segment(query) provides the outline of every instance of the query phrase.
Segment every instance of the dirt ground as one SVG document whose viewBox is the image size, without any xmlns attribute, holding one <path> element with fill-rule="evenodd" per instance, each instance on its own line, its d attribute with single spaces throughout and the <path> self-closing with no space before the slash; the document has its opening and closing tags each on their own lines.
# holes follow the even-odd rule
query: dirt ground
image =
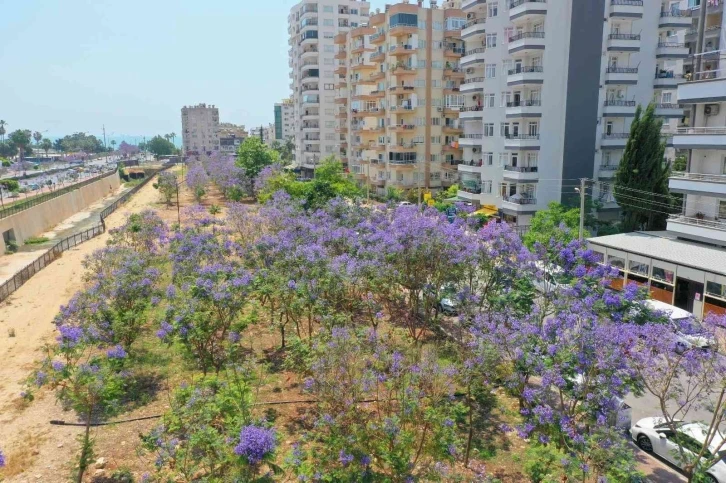
<svg viewBox="0 0 726 483">
<path fill-rule="evenodd" d="M 45 343 L 53 341 L 54 333 L 52 322 L 61 304 L 65 304 L 76 291 L 82 288 L 82 258 L 106 244 L 109 234 L 104 234 L 67 252 L 58 260 L 37 274 L 0 306 L 0 428 L 0 445 L 9 462 L 3 473 L 6 482 L 56 482 L 67 481 L 71 469 L 68 464 L 78 447 L 75 439 L 82 428 L 65 426 L 53 426 L 48 423 L 53 419 L 76 422 L 73 413 L 65 412 L 57 405 L 53 395 L 39 390 L 35 401 L 27 405 L 20 396 L 24 381 L 41 355 L 40 350 Z M 170 221 L 176 219 L 176 209 L 169 209 L 159 203 L 158 193 L 149 182 L 127 203 L 106 220 L 110 228 L 121 225 L 128 214 L 152 207 Z M 138 428 L 129 423 L 121 432 L 128 432 L 129 449 L 138 442 Z M 142 417 L 146 411 L 159 411 L 154 407 L 147 407 L 128 417 Z M 118 438 L 114 443 L 121 449 L 128 443 Z M 181 206 L 190 204 L 192 200 L 186 195 Z M 127 456 L 132 457 L 134 452 L 129 451 Z"/>
</svg>

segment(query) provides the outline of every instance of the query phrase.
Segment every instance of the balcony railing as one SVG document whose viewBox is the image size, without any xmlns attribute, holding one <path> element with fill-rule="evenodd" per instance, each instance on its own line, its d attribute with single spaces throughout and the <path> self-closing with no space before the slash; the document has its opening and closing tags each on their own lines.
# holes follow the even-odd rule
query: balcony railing
<svg viewBox="0 0 726 483">
<path fill-rule="evenodd" d="M 463 163 L 465 163 L 461 160 L 444 160 L 443 162 L 442 160 L 442 165 L 451 166 L 457 166 Z"/>
<path fill-rule="evenodd" d="M 504 168 L 506 171 L 510 171 L 524 173 L 534 173 L 538 172 L 538 166 L 521 166 L 505 165 Z"/>
<path fill-rule="evenodd" d="M 655 108 L 658 109 L 680 109 L 680 105 L 679 104 L 667 103 L 657 103 L 659 104 L 655 104 Z"/>
<path fill-rule="evenodd" d="M 507 108 L 520 107 L 534 107 L 541 106 L 541 100 L 537 99 L 531 99 L 529 100 L 522 100 L 510 102 L 507 102 Z"/>
<path fill-rule="evenodd" d="M 543 39 L 545 36 L 545 32 L 522 32 L 509 38 L 509 42 L 513 42 L 524 39 Z"/>
<path fill-rule="evenodd" d="M 464 134 L 459 138 L 466 139 L 482 139 L 484 135 L 480 134 Z"/>
<path fill-rule="evenodd" d="M 473 78 L 465 79 L 462 83 L 462 85 L 471 84 L 480 82 L 484 82 L 485 78 L 483 77 L 475 77 Z"/>
<path fill-rule="evenodd" d="M 659 42 L 657 46 L 659 48 L 686 48 L 686 43 L 669 42 Z"/>
<path fill-rule="evenodd" d="M 470 186 L 464 185 L 463 184 L 458 188 L 462 191 L 472 194 L 481 194 L 482 190 L 481 186 L 476 186 L 468 185 Z"/>
<path fill-rule="evenodd" d="M 611 0 L 611 5 L 624 6 L 641 6 L 641 8 L 644 4 L 643 0 Z"/>
<path fill-rule="evenodd" d="M 508 75 L 514 75 L 522 73 L 539 73 L 543 72 L 543 66 L 523 66 L 517 67 L 513 69 L 508 70 Z"/>
<path fill-rule="evenodd" d="M 641 40 L 641 35 L 639 34 L 609 34 L 608 38 L 611 40 Z"/>
<path fill-rule="evenodd" d="M 511 2 L 510 3 L 510 9 L 517 7 L 526 3 L 546 3 L 546 0 L 515 0 Z"/>
<path fill-rule="evenodd" d="M 636 101 L 614 100 L 607 100 L 604 102 L 604 106 L 609 107 L 607 106 L 614 107 L 635 107 L 636 105 Z"/>
<path fill-rule="evenodd" d="M 697 181 L 703 181 L 719 183 L 726 183 L 726 175 L 706 174 L 697 173 L 681 172 L 676 171 L 671 173 L 671 177 Z"/>
<path fill-rule="evenodd" d="M 618 165 L 610 164 L 605 164 L 600 166 L 600 171 L 615 171 L 618 169 Z"/>
<path fill-rule="evenodd" d="M 447 52 L 451 52 L 455 54 L 463 55 L 465 52 L 464 48 L 462 47 L 448 47 L 444 50 Z"/>
<path fill-rule="evenodd" d="M 603 133 L 602 138 L 605 139 L 625 139 L 629 138 L 630 133 Z"/>
<path fill-rule="evenodd" d="M 726 231 L 726 222 L 715 220 L 710 220 L 693 217 L 690 217 L 682 215 L 670 215 L 668 219 L 670 221 L 693 226 L 697 226 L 714 229 L 722 231 Z"/>
<path fill-rule="evenodd" d="M 530 197 L 524 197 L 515 195 L 509 196 L 504 196 L 503 199 L 504 201 L 516 204 L 523 205 L 533 205 L 537 203 L 536 198 Z"/>
<path fill-rule="evenodd" d="M 483 110 L 483 106 L 471 106 L 467 107 L 461 107 L 460 110 L 462 112 L 477 111 L 481 111 Z"/>
<path fill-rule="evenodd" d="M 389 48 L 389 52 L 398 52 L 403 50 L 404 51 L 409 51 L 414 50 L 413 45 L 407 44 L 399 44 L 397 45 L 392 46 Z"/>
<path fill-rule="evenodd" d="M 637 74 L 638 72 L 638 67 L 618 67 L 610 66 L 612 67 L 607 67 L 606 72 L 607 73 L 620 73 Z"/>
<path fill-rule="evenodd" d="M 480 19 L 476 19 L 469 21 L 465 24 L 464 28 L 468 28 L 478 24 L 483 24 L 487 21 L 486 20 L 485 18 L 478 18 Z"/>
<path fill-rule="evenodd" d="M 537 140 L 540 138 L 539 134 L 508 134 L 505 136 L 507 140 Z"/>
<path fill-rule="evenodd" d="M 473 55 L 479 53 L 483 53 L 487 51 L 486 47 L 480 47 L 478 48 L 477 48 L 469 50 L 466 51 L 465 54 L 467 56 Z"/>
<path fill-rule="evenodd" d="M 670 17 L 690 17 L 691 15 L 690 11 L 689 10 L 685 10 L 671 9 L 673 10 L 663 11 L 659 14 L 661 18 Z"/>
<path fill-rule="evenodd" d="M 685 77 L 687 82 L 703 80 L 723 79 L 726 78 L 726 69 L 715 69 L 713 70 L 707 70 L 699 72 L 692 74 L 686 74 Z M 726 49 L 723 53 L 726 54 Z"/>
<path fill-rule="evenodd" d="M 679 135 L 726 135 L 726 127 L 683 127 L 677 129 L 675 133 Z"/>
<path fill-rule="evenodd" d="M 389 127 L 392 129 L 398 129 L 411 130 L 415 129 L 415 125 L 405 124 L 393 124 Z"/>
<path fill-rule="evenodd" d="M 389 87 L 390 92 L 400 88 L 404 90 L 414 90 L 415 88 L 415 86 L 414 85 L 398 84 L 400 85 L 396 85 Z"/>
<path fill-rule="evenodd" d="M 682 79 L 684 75 L 680 74 L 676 74 L 672 71 L 660 71 L 655 74 L 655 78 L 658 79 Z"/>
</svg>

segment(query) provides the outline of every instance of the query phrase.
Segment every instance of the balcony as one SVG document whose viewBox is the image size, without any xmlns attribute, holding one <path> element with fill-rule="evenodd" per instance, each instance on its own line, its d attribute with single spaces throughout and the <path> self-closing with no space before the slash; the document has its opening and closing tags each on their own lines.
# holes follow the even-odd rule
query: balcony
<svg viewBox="0 0 726 483">
<path fill-rule="evenodd" d="M 454 133 L 459 133 L 464 129 L 458 124 L 459 123 L 455 124 L 451 123 L 453 124 L 444 124 L 442 127 L 442 131 L 445 133 L 449 133 L 456 134 Z"/>
<path fill-rule="evenodd" d="M 478 161 L 471 160 L 469 161 L 460 161 L 458 165 L 458 170 L 459 172 L 479 174 L 482 172 L 483 162 L 481 159 Z"/>
<path fill-rule="evenodd" d="M 375 52 L 370 55 L 370 60 L 373 62 L 381 62 L 385 57 L 385 52 Z"/>
<path fill-rule="evenodd" d="M 511 69 L 506 73 L 508 74 L 507 81 L 508 86 L 531 84 L 543 84 L 544 78 L 543 71 L 543 67 L 538 65 L 539 66 L 522 66 Z"/>
<path fill-rule="evenodd" d="M 521 166 L 505 165 L 503 175 L 505 179 L 516 181 L 534 181 L 539 178 L 538 169 L 538 165 Z"/>
<path fill-rule="evenodd" d="M 389 92 L 394 94 L 398 94 L 411 93 L 415 90 L 415 86 L 413 85 L 400 84 L 389 87 Z"/>
<path fill-rule="evenodd" d="M 465 52 L 465 55 L 461 58 L 460 63 L 461 67 L 468 65 L 477 63 L 481 63 L 485 62 L 486 47 L 481 47 L 472 49 Z"/>
<path fill-rule="evenodd" d="M 635 52 L 640 51 L 641 38 L 640 34 L 615 34 L 613 33 L 608 35 L 607 50 L 611 52 Z"/>
<path fill-rule="evenodd" d="M 389 51 L 389 55 L 395 57 L 403 57 L 413 55 L 415 52 L 414 46 L 409 44 L 397 44 L 399 45 L 394 45 L 390 47 Z"/>
<path fill-rule="evenodd" d="M 682 104 L 691 103 L 701 103 L 726 102 L 726 69 L 704 71 L 696 74 L 686 82 L 678 86 L 678 102 Z"/>
<path fill-rule="evenodd" d="M 486 0 L 463 0 L 462 4 L 461 6 L 462 10 L 467 10 L 472 9 L 479 5 L 484 5 L 486 4 Z"/>
<path fill-rule="evenodd" d="M 541 100 L 537 99 L 524 99 L 506 103 L 506 118 L 512 118 L 542 117 Z"/>
<path fill-rule="evenodd" d="M 539 150 L 540 146 L 540 138 L 539 134 L 506 134 L 504 142 L 505 149 L 532 150 Z"/>
<path fill-rule="evenodd" d="M 610 5 L 610 18 L 639 19 L 643 17 L 644 8 L 644 4 L 643 0 L 611 0 Z"/>
<path fill-rule="evenodd" d="M 678 104 L 666 103 L 660 103 L 655 105 L 655 114 L 656 116 L 670 119 L 673 118 L 679 119 L 683 117 L 685 111 Z"/>
<path fill-rule="evenodd" d="M 685 81 L 684 77 L 680 74 L 676 74 L 671 71 L 663 70 L 655 74 L 654 85 L 654 89 L 672 89 L 676 88 L 679 84 Z"/>
<path fill-rule="evenodd" d="M 614 164 L 604 164 L 599 166 L 599 173 L 598 177 L 606 179 L 613 178 L 618 170 L 618 165 Z"/>
<path fill-rule="evenodd" d="M 537 199 L 530 196 L 523 196 L 519 194 L 508 196 L 503 196 L 502 208 L 505 209 L 516 212 L 524 212 L 522 211 L 530 212 L 535 210 L 535 206 L 537 203 Z"/>
<path fill-rule="evenodd" d="M 618 100 L 607 100 L 604 102 L 603 115 L 605 117 L 633 117 L 636 110 L 636 101 Z"/>
<path fill-rule="evenodd" d="M 482 140 L 483 136 L 482 134 L 464 134 L 459 137 L 459 142 L 460 146 L 476 146 L 480 145 Z"/>
<path fill-rule="evenodd" d="M 477 35 L 481 35 L 485 33 L 486 27 L 486 20 L 484 17 L 479 19 L 474 19 L 467 22 L 461 32 L 462 39 L 466 40 Z"/>
<path fill-rule="evenodd" d="M 413 67 L 409 65 L 403 63 L 399 63 L 394 65 L 394 66 L 391 70 L 392 75 L 399 77 L 408 76 L 417 76 L 417 70 Z M 385 77 L 385 73 L 384 74 Z"/>
<path fill-rule="evenodd" d="M 668 42 L 661 42 L 657 44 L 656 57 L 660 59 L 683 59 L 689 57 L 689 49 L 684 43 Z"/>
<path fill-rule="evenodd" d="M 704 33 L 704 41 L 707 42 L 710 40 L 713 42 L 718 42 L 720 35 L 721 26 L 719 21 L 719 24 L 708 26 Z M 696 42 L 698 35 L 698 30 L 692 28 L 686 31 L 685 42 Z M 690 28 L 690 22 L 689 25 Z"/>
<path fill-rule="evenodd" d="M 625 146 L 629 137 L 629 133 L 603 133 L 601 141 L 601 149 L 624 149 Z"/>
<path fill-rule="evenodd" d="M 389 126 L 389 130 L 396 133 L 401 133 L 410 132 L 414 130 L 415 130 L 416 126 L 412 124 L 406 124 L 401 123 L 397 124 L 393 124 Z"/>
<path fill-rule="evenodd" d="M 462 83 L 459 88 L 461 93 L 472 92 L 482 92 L 484 89 L 484 85 L 485 77 L 472 77 L 474 78 L 465 79 Z"/>
<path fill-rule="evenodd" d="M 721 244 L 726 244 L 726 222 L 713 219 L 713 220 L 702 218 L 692 217 L 681 215 L 671 215 L 667 221 L 667 230 L 674 232 L 681 236 L 698 240 L 711 242 L 715 241 Z"/>
<path fill-rule="evenodd" d="M 726 197 L 726 175 L 708 174 L 681 172 L 672 172 L 669 181 L 669 187 L 671 191 L 680 193 L 701 195 L 722 198 Z"/>
<path fill-rule="evenodd" d="M 545 32 L 522 32 L 509 38 L 509 42 L 508 49 L 510 54 L 521 53 L 521 54 L 528 53 L 533 50 L 537 51 L 545 49 Z"/>
<path fill-rule="evenodd" d="M 381 44 L 385 42 L 385 36 L 386 32 L 384 31 L 378 31 L 378 32 L 370 36 L 370 42 L 373 44 Z"/>
<path fill-rule="evenodd" d="M 519 19 L 534 20 L 538 16 L 544 16 L 547 12 L 547 5 L 545 0 L 515 0 L 510 2 L 509 9 L 509 17 L 511 22 Z"/>
<path fill-rule="evenodd" d="M 466 76 L 464 72 L 459 66 L 453 67 L 448 61 L 444 71 L 444 77 L 452 79 L 462 79 Z"/>
<path fill-rule="evenodd" d="M 659 28 L 666 29 L 678 29 L 691 27 L 692 23 L 691 15 L 689 10 L 684 10 L 672 9 L 668 11 L 663 11 L 660 13 Z"/>
<path fill-rule="evenodd" d="M 389 37 L 396 37 L 404 35 L 408 36 L 409 35 L 418 33 L 418 24 L 415 25 L 411 24 L 400 23 L 395 26 L 390 27 L 389 32 Z"/>
<path fill-rule="evenodd" d="M 483 106 L 472 106 L 470 107 L 463 107 L 460 109 L 459 116 L 460 119 L 469 120 L 483 120 Z"/>
<path fill-rule="evenodd" d="M 456 58 L 456 59 L 460 58 L 464 55 L 465 51 L 463 47 L 447 47 L 444 53 L 445 57 L 452 58 Z"/>
<path fill-rule="evenodd" d="M 683 128 L 678 128 L 673 139 L 673 144 L 676 149 L 711 149 L 722 150 L 726 149 L 726 127 L 685 127 Z"/>
<path fill-rule="evenodd" d="M 638 78 L 638 67 L 623 67 L 611 66 L 606 68 L 605 77 L 605 84 L 616 85 L 633 85 L 637 84 Z"/>
</svg>

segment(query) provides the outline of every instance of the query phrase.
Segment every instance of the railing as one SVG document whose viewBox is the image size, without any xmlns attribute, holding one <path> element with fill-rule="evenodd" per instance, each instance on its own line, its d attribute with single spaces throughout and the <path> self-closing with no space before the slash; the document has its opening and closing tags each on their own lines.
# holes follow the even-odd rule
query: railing
<svg viewBox="0 0 726 483">
<path fill-rule="evenodd" d="M 609 34 L 608 38 L 611 40 L 641 40 L 641 35 L 639 34 Z"/>
<path fill-rule="evenodd" d="M 389 160 L 389 164 L 396 165 L 413 165 L 417 164 L 417 160 Z"/>
<path fill-rule="evenodd" d="M 415 129 L 415 125 L 403 124 L 394 124 L 389 127 L 392 129 L 398 129 L 411 130 Z"/>
<path fill-rule="evenodd" d="M 668 217 L 668 221 L 695 226 L 710 228 L 722 231 L 726 231 L 726 223 L 724 222 L 713 220 L 708 220 L 694 217 L 690 217 L 682 215 L 671 215 Z"/>
<path fill-rule="evenodd" d="M 464 163 L 464 161 L 460 160 L 444 160 L 443 162 L 442 160 L 442 165 L 455 166 L 457 166 Z"/>
<path fill-rule="evenodd" d="M 144 186 L 159 171 L 155 171 L 146 177 L 141 183 L 125 193 L 117 200 L 106 208 L 100 214 L 100 223 L 93 227 L 82 232 L 72 235 L 61 240 L 46 252 L 18 272 L 12 277 L 0 286 L 0 301 L 4 300 L 17 290 L 34 275 L 41 270 L 60 257 L 62 253 L 101 234 L 106 230 L 105 219 L 134 194 Z M 168 162 L 162 169 L 167 169 L 174 164 Z"/>
<path fill-rule="evenodd" d="M 546 3 L 546 0 L 516 0 L 511 2 L 510 3 L 510 9 L 517 7 L 526 3 Z"/>
<path fill-rule="evenodd" d="M 681 178 L 691 180 L 712 182 L 721 183 L 726 183 L 726 175 L 707 174 L 695 173 L 673 171 L 670 176 L 674 178 Z"/>
<path fill-rule="evenodd" d="M 614 107 L 635 107 L 637 102 L 633 101 L 613 100 L 607 100 L 604 102 L 604 106 L 609 107 L 607 106 Z"/>
<path fill-rule="evenodd" d="M 465 29 L 479 24 L 483 24 L 487 21 L 486 20 L 485 18 L 478 18 L 480 19 L 476 19 L 466 22 L 466 24 L 464 26 Z"/>
<path fill-rule="evenodd" d="M 503 199 L 504 201 L 516 204 L 523 205 L 533 205 L 537 203 L 536 198 L 526 197 L 515 197 L 516 195 L 510 196 L 504 196 Z"/>
<path fill-rule="evenodd" d="M 461 107 L 460 110 L 462 112 L 477 111 L 481 111 L 483 110 L 483 106 L 472 106 L 468 107 Z"/>
<path fill-rule="evenodd" d="M 404 90 L 414 90 L 415 88 L 415 86 L 414 85 L 410 85 L 400 84 L 401 85 L 396 85 L 389 87 L 389 91 L 393 91 L 398 89 L 400 88 Z"/>
<path fill-rule="evenodd" d="M 684 43 L 672 42 L 659 42 L 657 46 L 659 48 L 686 48 L 686 44 Z"/>
<path fill-rule="evenodd" d="M 530 99 L 528 100 L 522 100 L 510 102 L 507 102 L 507 108 L 520 107 L 534 107 L 541 106 L 541 100 L 537 99 Z"/>
<path fill-rule="evenodd" d="M 681 10 L 673 9 L 671 10 L 665 11 L 661 11 L 660 16 L 661 18 L 672 17 L 690 17 L 691 15 L 690 11 L 686 10 Z"/>
<path fill-rule="evenodd" d="M 508 75 L 514 75 L 524 73 L 543 73 L 543 66 L 537 66 L 523 66 L 508 70 Z"/>
<path fill-rule="evenodd" d="M 504 137 L 508 140 L 539 140 L 540 137 L 538 133 L 533 135 L 529 134 L 508 134 Z"/>
<path fill-rule="evenodd" d="M 469 186 L 461 185 L 459 189 L 467 193 L 474 194 L 480 194 L 482 193 L 482 189 L 481 185 L 477 186 Z"/>
<path fill-rule="evenodd" d="M 538 167 L 536 166 L 521 166 L 505 165 L 504 168 L 505 171 L 510 171 L 524 173 L 534 173 L 538 172 Z"/>
<path fill-rule="evenodd" d="M 389 48 L 389 52 L 395 53 L 401 51 L 401 50 L 406 51 L 411 51 L 413 50 L 413 46 L 409 44 L 397 44 L 399 45 L 394 45 Z"/>
<path fill-rule="evenodd" d="M 485 48 L 487 47 L 481 47 L 473 49 L 472 49 L 465 52 L 465 55 L 468 56 L 480 53 L 485 53 L 487 49 Z"/>
<path fill-rule="evenodd" d="M 524 39 L 543 39 L 545 36 L 545 32 L 522 32 L 509 38 L 509 42 L 513 42 Z"/>
<path fill-rule="evenodd" d="M 86 180 L 46 194 L 34 196 L 26 201 L 18 202 L 6 208 L 0 210 L 0 219 L 19 213 L 32 207 L 56 198 L 81 188 L 115 173 L 115 169 L 114 171 L 104 173 Z"/>
<path fill-rule="evenodd" d="M 602 138 L 603 139 L 625 139 L 629 138 L 630 134 L 631 133 L 603 133 Z"/>
<path fill-rule="evenodd" d="M 618 165 L 606 164 L 600 166 L 600 171 L 615 171 L 618 169 Z"/>
<path fill-rule="evenodd" d="M 458 55 L 463 55 L 465 52 L 464 48 L 460 47 L 449 47 L 444 50 L 447 52 L 451 52 Z"/>
<path fill-rule="evenodd" d="M 370 40 L 372 42 L 384 36 L 385 36 L 385 31 L 381 31 L 371 35 Z"/>
<path fill-rule="evenodd" d="M 680 109 L 680 105 L 679 104 L 669 103 L 657 103 L 659 104 L 655 104 L 655 108 L 658 109 Z"/>
<path fill-rule="evenodd" d="M 611 5 L 622 6 L 643 6 L 643 0 L 611 0 Z"/>
<path fill-rule="evenodd" d="M 709 70 L 698 72 L 694 74 L 686 74 L 684 77 L 686 78 L 686 82 L 705 80 L 723 79 L 726 78 L 726 69 L 717 69 L 713 70 Z"/>
<path fill-rule="evenodd" d="M 676 130 L 675 134 L 682 135 L 726 135 L 726 127 L 681 127 Z"/>
<path fill-rule="evenodd" d="M 657 72 L 655 75 L 655 79 L 682 79 L 684 75 L 680 74 L 675 74 L 674 72 L 670 71 L 665 71 L 661 72 Z"/>
<path fill-rule="evenodd" d="M 475 77 L 473 78 L 465 79 L 462 83 L 462 85 L 471 84 L 480 82 L 484 82 L 485 78 L 483 77 Z"/>
<path fill-rule="evenodd" d="M 606 68 L 606 73 L 622 73 L 637 74 L 638 72 L 638 67 L 615 67 L 611 66 Z"/>
</svg>

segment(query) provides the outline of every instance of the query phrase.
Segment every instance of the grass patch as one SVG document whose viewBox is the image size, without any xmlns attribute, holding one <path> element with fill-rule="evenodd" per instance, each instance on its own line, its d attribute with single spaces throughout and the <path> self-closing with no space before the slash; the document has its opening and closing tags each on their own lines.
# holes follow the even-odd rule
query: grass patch
<svg viewBox="0 0 726 483">
<path fill-rule="evenodd" d="M 123 183 L 124 187 L 131 188 L 139 185 L 146 179 L 144 178 L 139 178 L 137 179 L 130 179 L 130 180 Z"/>
<path fill-rule="evenodd" d="M 49 237 L 44 237 L 40 236 L 42 237 L 33 237 L 27 238 L 24 242 L 24 244 L 29 245 L 41 244 L 46 242 L 49 241 Z"/>
</svg>

